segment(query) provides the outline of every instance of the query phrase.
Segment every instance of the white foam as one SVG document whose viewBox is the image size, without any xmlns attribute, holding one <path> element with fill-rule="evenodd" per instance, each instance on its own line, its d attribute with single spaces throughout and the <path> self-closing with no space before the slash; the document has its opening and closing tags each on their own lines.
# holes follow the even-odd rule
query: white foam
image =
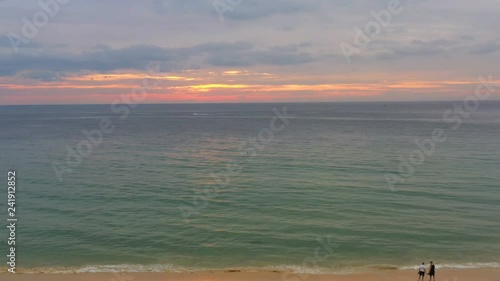
<svg viewBox="0 0 500 281">
<path fill-rule="evenodd" d="M 93 272 L 91 273 L 106 272 L 175 272 L 173 273 L 180 272 L 188 272 L 190 271 L 182 267 L 171 265 L 162 265 L 158 264 L 152 265 L 125 264 L 124 264 L 119 265 L 102 265 L 86 266 L 75 270 L 76 273 Z"/>
<path fill-rule="evenodd" d="M 440 264 L 436 264 L 436 269 L 442 268 L 445 269 L 471 269 L 492 268 L 500 268 L 500 263 L 498 262 L 489 262 L 485 263 L 468 263 L 460 264 L 450 263 Z M 419 266 L 414 265 L 412 266 L 406 266 L 398 267 L 398 269 L 403 270 L 415 269 Z"/>
<path fill-rule="evenodd" d="M 417 265 L 407 266 L 370 265 L 359 267 L 338 268 L 334 269 L 317 267 L 306 267 L 294 265 L 278 265 L 259 267 L 234 267 L 212 268 L 188 268 L 167 264 L 142 265 L 136 264 L 121 264 L 119 265 L 92 265 L 80 267 L 46 267 L 42 268 L 22 269 L 23 273 L 57 273 L 61 274 L 80 273 L 119 273 L 158 272 L 180 273 L 212 271 L 237 272 L 286 272 L 298 274 L 308 274 L 312 275 L 331 274 L 336 274 L 341 275 L 358 273 L 376 270 L 392 269 L 401 270 L 412 270 L 417 268 Z M 464 264 L 453 263 L 437 264 L 436 269 L 469 269 L 492 268 L 500 268 L 500 262 L 488 262 L 486 263 L 462 263 Z"/>
</svg>

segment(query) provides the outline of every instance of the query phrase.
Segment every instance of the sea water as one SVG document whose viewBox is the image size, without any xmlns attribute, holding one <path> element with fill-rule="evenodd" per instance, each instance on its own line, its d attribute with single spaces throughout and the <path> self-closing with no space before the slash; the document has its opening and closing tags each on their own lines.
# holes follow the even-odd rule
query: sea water
<svg viewBox="0 0 500 281">
<path fill-rule="evenodd" d="M 189 271 L 219 269 L 263 270 L 290 270 L 320 272 L 338 272 L 376 268 L 411 268 L 423 261 L 433 260 L 440 267 L 497 267 L 500 259 L 500 102 L 481 102 L 477 110 L 465 113 L 453 112 L 455 102 L 377 103 L 183 104 L 151 105 L 123 108 L 99 105 L 37 106 L 0 106 L 0 169 L 6 183 L 8 169 L 17 171 L 17 267 L 26 270 L 41 268 L 57 271 Z M 5 188 L 0 197 L 6 213 L 7 192 Z"/>
</svg>

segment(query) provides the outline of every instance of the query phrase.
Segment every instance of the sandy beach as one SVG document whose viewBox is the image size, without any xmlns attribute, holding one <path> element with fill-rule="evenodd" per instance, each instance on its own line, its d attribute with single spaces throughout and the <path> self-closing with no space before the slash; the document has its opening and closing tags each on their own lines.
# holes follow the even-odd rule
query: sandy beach
<svg viewBox="0 0 500 281">
<path fill-rule="evenodd" d="M 45 273 L 35 274 L 0 274 L 0 280 L 19 281 L 82 281 L 150 281 L 169 280 L 192 281 L 263 281 L 300 281 L 304 280 L 313 281 L 325 281 L 329 280 L 342 281 L 410 281 L 417 280 L 416 270 L 388 270 L 386 271 L 376 271 L 368 273 L 345 275 L 299 275 L 294 273 L 272 272 L 207 272 L 185 273 L 86 273 L 64 274 L 49 274 Z M 442 269 L 437 272 L 436 280 L 441 281 L 500 281 L 500 269 Z M 428 276 L 424 279 L 428 281 Z"/>
</svg>

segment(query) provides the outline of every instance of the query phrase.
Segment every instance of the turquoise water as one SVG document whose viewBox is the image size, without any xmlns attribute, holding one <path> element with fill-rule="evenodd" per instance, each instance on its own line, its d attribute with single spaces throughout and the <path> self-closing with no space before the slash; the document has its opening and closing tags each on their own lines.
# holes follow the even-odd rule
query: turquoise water
<svg viewBox="0 0 500 281">
<path fill-rule="evenodd" d="M 110 271 L 119 269 L 138 271 L 196 270 L 237 268 L 251 270 L 289 269 L 337 272 L 348 269 L 382 268 L 388 266 L 403 268 L 431 260 L 443 267 L 498 267 L 500 259 L 500 102 L 484 102 L 457 128 L 443 120 L 443 113 L 453 108 L 453 102 L 433 103 L 214 104 L 198 105 L 140 105 L 125 116 L 106 105 L 71 106 L 0 106 L 0 172 L 5 175 L 10 168 L 18 171 L 18 267 L 29 270 L 42 267 L 88 271 Z M 66 163 L 67 147 L 74 148 L 85 138 L 81 131 L 97 129 L 104 116 L 116 127 L 78 164 L 70 166 Z M 426 157 L 411 175 L 399 174 L 400 156 L 407 159 L 418 147 L 414 141 L 430 138 L 434 129 L 442 129 L 448 139 L 436 145 L 433 154 Z M 303 260 L 314 255 L 318 238 L 331 240 L 331 255 L 314 267 Z M 274 108 L 282 112 L 285 105 L 294 118 L 276 121 L 273 132 L 270 128 Z M 236 169 L 225 185 L 226 177 L 222 176 L 218 185 L 211 173 L 227 172 L 227 164 Z M 59 180 L 53 168 L 54 161 L 71 169 Z M 386 175 L 393 173 L 405 180 L 388 186 Z M 2 209 L 6 209 L 6 191 L 0 195 Z M 253 148 L 247 141 L 253 137 L 257 138 Z"/>
</svg>

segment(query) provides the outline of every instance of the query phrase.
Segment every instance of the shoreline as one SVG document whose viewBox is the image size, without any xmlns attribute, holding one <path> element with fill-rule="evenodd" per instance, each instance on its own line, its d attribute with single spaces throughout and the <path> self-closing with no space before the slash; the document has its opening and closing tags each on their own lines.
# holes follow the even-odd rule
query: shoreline
<svg viewBox="0 0 500 281">
<path fill-rule="evenodd" d="M 286 272 L 296 274 L 325 275 L 346 275 L 370 273 L 384 271 L 410 271 L 415 270 L 419 267 L 415 265 L 370 264 L 362 266 L 343 266 L 335 269 L 331 269 L 322 267 L 303 267 L 296 265 L 273 265 L 258 267 L 247 266 L 239 267 L 197 268 L 192 268 L 167 264 L 117 264 L 113 265 L 89 265 L 83 266 L 25 267 L 17 268 L 15 273 L 22 274 L 71 274 L 94 273 L 119 273 L 123 272 L 132 273 L 163 273 L 178 274 L 183 273 L 187 274 L 213 272 L 266 273 L 282 273 Z M 436 269 L 440 271 L 447 270 L 469 270 L 492 269 L 500 269 L 500 262 L 492 262 L 446 263 L 436 265 Z M 9 267 L 0 267 L 0 274 L 7 273 Z"/>
<path fill-rule="evenodd" d="M 142 281 L 179 280 L 184 281 L 207 280 L 214 281 L 218 280 L 225 281 L 235 280 L 262 281 L 301 281 L 305 280 L 314 281 L 325 281 L 329 280 L 348 281 L 391 281 L 416 280 L 417 277 L 416 270 L 376 270 L 364 273 L 340 274 L 313 274 L 285 272 L 257 272 L 229 271 L 211 271 L 184 273 L 156 272 L 118 272 L 106 273 L 102 272 L 98 273 L 69 273 L 65 274 L 57 273 L 18 273 L 14 274 L 5 272 L 0 274 L 0 281 L 7 280 L 18 281 L 54 281 L 77 280 L 100 281 L 129 281 L 127 280 Z M 500 281 L 500 268 L 484 268 L 482 269 L 445 269 L 437 270 L 436 275 L 436 280 L 441 281 L 457 281 L 462 280 L 485 281 Z M 426 276 L 424 281 L 428 281 L 428 276 Z"/>
</svg>

